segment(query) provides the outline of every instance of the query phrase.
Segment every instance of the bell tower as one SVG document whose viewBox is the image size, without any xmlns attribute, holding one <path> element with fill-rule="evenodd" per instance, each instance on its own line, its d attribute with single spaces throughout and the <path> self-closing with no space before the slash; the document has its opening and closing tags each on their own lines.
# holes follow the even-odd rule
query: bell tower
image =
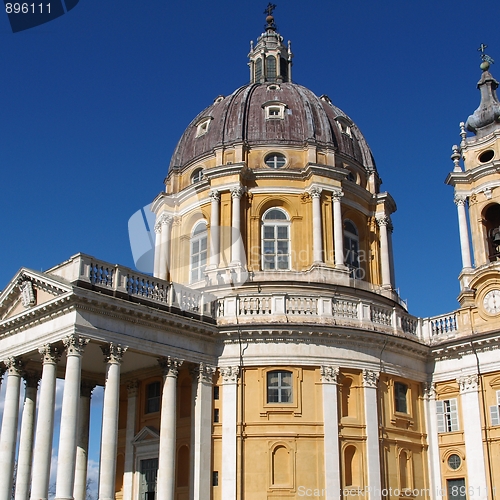
<svg viewBox="0 0 500 500">
<path fill-rule="evenodd" d="M 447 176 L 446 183 L 454 187 L 454 200 L 457 206 L 463 270 L 460 274 L 461 291 L 458 299 L 462 309 L 467 308 L 471 309 L 470 326 L 473 332 L 478 330 L 475 319 L 489 321 L 495 316 L 500 315 L 500 104 L 496 92 L 499 84 L 489 71 L 494 60 L 483 52 L 486 47 L 483 43 L 480 47 L 482 62 L 480 66 L 482 73 L 477 86 L 481 94 L 480 105 L 468 119 L 460 124 L 461 146 L 453 146 L 453 153 L 451 157 L 454 163 L 453 171 Z M 467 211 L 470 224 L 469 228 L 467 220 Z M 472 307 L 476 311 L 472 315 Z"/>
</svg>

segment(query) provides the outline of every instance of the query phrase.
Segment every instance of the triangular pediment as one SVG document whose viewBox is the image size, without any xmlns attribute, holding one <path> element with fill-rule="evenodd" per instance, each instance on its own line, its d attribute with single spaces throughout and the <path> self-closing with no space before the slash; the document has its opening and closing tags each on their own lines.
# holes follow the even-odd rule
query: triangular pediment
<svg viewBox="0 0 500 500">
<path fill-rule="evenodd" d="M 54 300 L 62 295 L 72 291 L 72 286 L 60 278 L 41 272 L 40 273 L 22 268 L 14 277 L 0 295 L 0 321 L 9 319 L 35 309 Z"/>
<path fill-rule="evenodd" d="M 147 442 L 159 441 L 160 436 L 157 430 L 153 427 L 145 426 L 138 432 L 132 441 L 133 444 L 136 445 Z"/>
<path fill-rule="evenodd" d="M 450 385 L 446 385 L 442 387 L 438 390 L 439 395 L 455 394 L 459 392 L 459 388 L 456 386 Z"/>
</svg>

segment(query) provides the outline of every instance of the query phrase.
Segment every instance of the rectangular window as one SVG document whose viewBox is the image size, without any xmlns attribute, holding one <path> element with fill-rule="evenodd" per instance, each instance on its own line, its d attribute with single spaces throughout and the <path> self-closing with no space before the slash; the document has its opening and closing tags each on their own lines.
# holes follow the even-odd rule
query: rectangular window
<svg viewBox="0 0 500 500">
<path fill-rule="evenodd" d="M 267 373 L 267 403 L 292 403 L 292 373 L 287 371 L 272 371 Z"/>
<path fill-rule="evenodd" d="M 455 398 L 446 400 L 436 401 L 436 405 L 438 422 L 438 433 L 448 432 L 459 431 L 458 418 L 457 399 Z"/>
<path fill-rule="evenodd" d="M 447 484 L 448 500 L 461 500 L 466 499 L 466 493 L 465 478 L 459 478 L 457 479 L 448 479 Z"/>
<path fill-rule="evenodd" d="M 212 478 L 212 486 L 218 486 L 219 484 L 219 476 L 218 471 L 213 471 Z"/>
<path fill-rule="evenodd" d="M 496 426 L 500 425 L 500 391 L 496 391 L 496 405 L 490 406 L 491 427 L 492 426 Z"/>
<path fill-rule="evenodd" d="M 144 500 L 155 500 L 156 492 L 156 484 L 158 468 L 158 458 L 151 459 L 141 460 L 140 465 L 140 469 L 142 481 L 141 488 L 142 493 L 141 498 Z"/>
<path fill-rule="evenodd" d="M 220 413 L 218 408 L 214 409 L 214 423 L 219 423 L 219 419 L 220 417 L 219 418 Z"/>
<path fill-rule="evenodd" d="M 407 398 L 408 387 L 405 383 L 395 382 L 394 387 L 395 411 L 402 413 L 408 413 Z"/>
<path fill-rule="evenodd" d="M 213 396 L 214 400 L 219 400 L 220 395 L 219 392 L 220 389 L 219 386 L 214 386 L 213 389 Z"/>
<path fill-rule="evenodd" d="M 160 411 L 161 386 L 160 382 L 154 382 L 147 385 L 146 390 L 146 404 L 145 413 L 152 413 Z"/>
</svg>

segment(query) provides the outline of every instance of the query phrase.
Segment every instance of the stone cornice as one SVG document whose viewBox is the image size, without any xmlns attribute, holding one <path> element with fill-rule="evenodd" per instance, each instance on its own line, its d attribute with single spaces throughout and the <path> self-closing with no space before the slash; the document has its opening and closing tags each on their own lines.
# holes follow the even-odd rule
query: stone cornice
<svg viewBox="0 0 500 500">
<path fill-rule="evenodd" d="M 435 344 L 430 347 L 430 355 L 434 360 L 456 359 L 460 359 L 467 355 L 471 355 L 471 354 L 496 350 L 500 348 L 500 335 L 491 336 L 491 334 L 485 334 L 481 335 L 477 334 L 473 334 L 466 337 L 456 338 L 439 344 Z"/>
<path fill-rule="evenodd" d="M 453 172 L 449 173 L 445 180 L 446 184 L 454 186 L 463 184 L 467 185 L 474 181 L 486 176 L 497 173 L 500 173 L 500 160 L 496 160 L 485 164 L 480 165 L 472 169 L 461 172 Z"/>
</svg>

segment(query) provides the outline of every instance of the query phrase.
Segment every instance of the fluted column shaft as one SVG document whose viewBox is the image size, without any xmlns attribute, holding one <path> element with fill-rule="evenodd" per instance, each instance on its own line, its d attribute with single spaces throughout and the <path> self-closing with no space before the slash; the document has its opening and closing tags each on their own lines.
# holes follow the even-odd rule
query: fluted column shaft
<svg viewBox="0 0 500 500">
<path fill-rule="evenodd" d="M 157 492 L 158 500 L 173 500 L 175 487 L 175 463 L 176 441 L 176 391 L 178 370 L 184 361 L 168 357 L 159 360 L 164 372 L 164 381 L 162 393 L 160 431 L 159 460 L 157 484 Z"/>
<path fill-rule="evenodd" d="M 38 350 L 42 356 L 43 364 L 35 438 L 35 444 L 33 462 L 32 476 L 31 499 L 34 500 L 47 499 L 49 486 L 51 458 L 54 424 L 57 365 L 60 355 L 60 351 L 56 348 L 47 344 Z"/>
<path fill-rule="evenodd" d="M 341 268 L 345 267 L 344 259 L 343 228 L 343 224 L 341 210 L 341 197 L 343 196 L 343 192 L 339 191 L 336 191 L 332 193 L 333 210 L 334 228 L 334 254 L 335 266 Z"/>
<path fill-rule="evenodd" d="M 232 202 L 232 224 L 231 235 L 232 233 L 231 242 L 231 263 L 241 263 L 241 248 L 242 244 L 241 235 L 241 198 L 243 194 L 243 187 L 236 187 L 231 190 Z"/>
<path fill-rule="evenodd" d="M 170 257 L 170 238 L 172 222 L 173 221 L 172 217 L 165 214 L 162 214 L 159 219 L 158 223 L 161 224 L 160 243 L 159 275 L 159 279 L 167 280 L 168 276 L 168 269 Z"/>
<path fill-rule="evenodd" d="M 209 265 L 215 268 L 219 266 L 220 258 L 220 194 L 217 190 L 213 190 L 210 192 L 211 206 L 210 233 L 210 248 Z"/>
<path fill-rule="evenodd" d="M 390 223 L 389 217 L 385 216 L 381 216 L 376 219 L 379 226 L 380 232 L 380 241 L 381 263 L 382 286 L 388 287 L 392 287 L 391 278 L 391 269 L 389 248 L 388 231 L 388 226 Z"/>
<path fill-rule="evenodd" d="M 159 279 L 160 273 L 161 251 L 161 224 L 155 223 L 154 229 L 155 235 L 154 261 L 154 265 L 153 276 Z"/>
<path fill-rule="evenodd" d="M 381 500 L 381 484 L 380 461 L 379 432 L 378 402 L 377 399 L 377 388 L 379 373 L 371 370 L 363 370 L 364 404 L 366 428 L 367 477 L 367 483 L 370 487 L 369 500 Z"/>
<path fill-rule="evenodd" d="M 75 478 L 73 494 L 75 500 L 86 500 L 86 496 L 88 457 L 89 431 L 90 417 L 91 394 L 95 386 L 95 383 L 82 382 L 80 390 L 80 409 L 76 459 L 75 472 Z"/>
<path fill-rule="evenodd" d="M 310 195 L 312 199 L 312 209 L 313 243 L 313 263 L 323 263 L 322 235 L 321 210 L 321 188 L 316 187 L 310 190 Z"/>
<path fill-rule="evenodd" d="M 232 367 L 221 367 L 220 370 L 222 378 L 222 399 L 223 403 L 222 422 L 222 479 L 221 483 L 222 488 L 221 492 L 223 500 L 235 499 L 237 495 L 237 389 L 239 370 L 237 365 Z"/>
<path fill-rule="evenodd" d="M 465 205 L 466 203 L 466 197 L 462 196 L 456 195 L 454 201 L 457 206 L 459 227 L 459 233 L 461 250 L 462 262 L 463 268 L 471 268 L 472 266 L 469 237 L 468 228 Z"/>
<path fill-rule="evenodd" d="M 37 391 L 39 379 L 39 375 L 34 373 L 24 374 L 25 384 L 25 396 L 22 417 L 17 466 L 15 500 L 27 500 L 29 497 L 33 451 L 34 432 L 35 426 L 36 407 Z"/>
<path fill-rule="evenodd" d="M 211 496 L 211 455 L 212 447 L 211 443 L 212 425 L 212 393 L 213 375 L 215 371 L 215 367 L 205 365 L 201 363 L 195 372 L 196 382 L 196 393 L 194 409 L 193 443 L 194 451 L 193 484 L 193 498 L 196 500 L 210 500 Z"/>
<path fill-rule="evenodd" d="M 424 403 L 428 441 L 429 471 L 429 484 L 431 493 L 431 498 L 435 498 L 437 490 L 441 488 L 441 469 L 438 436 L 437 411 L 436 404 L 436 396 L 435 385 L 432 383 L 426 383 L 424 387 Z"/>
<path fill-rule="evenodd" d="M 56 489 L 56 499 L 65 500 L 73 498 L 74 480 L 75 474 L 79 408 L 81 373 L 81 360 L 85 346 L 88 342 L 88 339 L 83 339 L 76 335 L 71 335 L 63 340 L 66 350 L 66 364 L 64 388 L 62 404 L 60 434 L 58 454 Z"/>
<path fill-rule="evenodd" d="M 0 437 L 0 500 L 11 500 L 17 436 L 19 408 L 20 386 L 22 370 L 22 364 L 20 360 L 13 357 L 3 361 L 7 368 L 7 379 L 2 422 Z"/>
<path fill-rule="evenodd" d="M 133 441 L 135 434 L 136 410 L 137 406 L 138 380 L 132 380 L 127 385 L 128 398 L 127 405 L 127 419 L 126 426 L 125 449 L 124 471 L 123 486 L 123 500 L 132 500 L 133 488 L 134 460 L 134 450 Z"/>
<path fill-rule="evenodd" d="M 323 411 L 324 433 L 324 472 L 327 500 L 338 500 L 341 489 L 340 470 L 340 459 L 338 431 L 338 392 L 337 379 L 339 371 L 339 367 L 329 366 L 322 366 L 321 368 L 323 395 Z"/>
<path fill-rule="evenodd" d="M 122 357 L 127 348 L 119 345 L 109 344 L 110 345 L 102 348 L 107 364 L 103 406 L 102 431 L 100 462 L 99 489 L 99 500 L 113 500 L 115 497 L 115 485 L 116 461 L 118 438 L 118 424 L 119 402 L 120 378 L 120 369 Z"/>
</svg>

